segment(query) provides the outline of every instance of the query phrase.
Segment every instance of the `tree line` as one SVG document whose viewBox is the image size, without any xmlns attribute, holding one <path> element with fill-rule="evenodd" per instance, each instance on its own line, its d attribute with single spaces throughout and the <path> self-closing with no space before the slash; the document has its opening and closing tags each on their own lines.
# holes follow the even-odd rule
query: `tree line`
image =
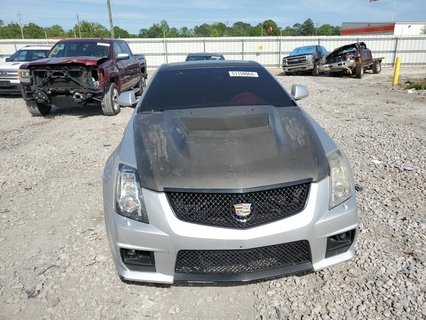
<svg viewBox="0 0 426 320">
<path fill-rule="evenodd" d="M 296 23 L 292 27 L 288 26 L 284 28 L 279 27 L 275 21 L 271 20 L 266 20 L 261 23 L 254 25 L 239 21 L 230 26 L 222 22 L 210 24 L 206 23 L 198 25 L 193 28 L 182 27 L 178 29 L 174 27 L 170 27 L 168 23 L 164 20 L 159 23 L 154 23 L 150 28 L 141 28 L 138 34 L 133 34 L 117 26 L 114 27 L 114 34 L 116 38 L 169 38 L 192 37 L 230 37 L 253 36 L 304 36 L 327 35 L 340 35 L 340 27 L 328 24 L 324 24 L 320 26 L 314 24 L 313 20 L 309 18 L 302 23 Z M 84 20 L 77 24 L 70 30 L 64 30 L 61 26 L 57 24 L 44 28 L 36 24 L 31 22 L 22 27 L 17 22 L 12 22 L 6 25 L 0 19 L 0 39 L 18 39 L 22 37 L 29 39 L 57 38 L 66 37 L 110 37 L 110 31 L 104 26 L 98 23 Z"/>
</svg>

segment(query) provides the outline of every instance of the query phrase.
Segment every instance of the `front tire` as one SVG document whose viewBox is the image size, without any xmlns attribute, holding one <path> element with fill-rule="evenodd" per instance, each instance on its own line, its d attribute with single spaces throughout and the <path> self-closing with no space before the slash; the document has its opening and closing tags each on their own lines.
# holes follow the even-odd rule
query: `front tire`
<svg viewBox="0 0 426 320">
<path fill-rule="evenodd" d="M 118 103 L 118 97 L 119 93 L 115 83 L 110 83 L 106 85 L 106 90 L 102 99 L 101 105 L 103 113 L 108 116 L 113 116 L 118 114 L 121 110 L 120 106 Z"/>
<path fill-rule="evenodd" d="M 39 103 L 33 100 L 29 100 L 31 101 L 26 101 L 26 105 L 28 110 L 32 116 L 44 116 L 50 113 L 51 111 L 51 105 L 42 103 Z"/>
<path fill-rule="evenodd" d="M 373 63 L 372 70 L 374 74 L 379 74 L 381 71 L 381 63 L 379 61 L 376 61 Z"/>
<path fill-rule="evenodd" d="M 364 73 L 364 68 L 362 63 L 358 63 L 355 68 L 355 74 L 356 78 L 361 79 Z"/>
<path fill-rule="evenodd" d="M 318 65 L 319 67 L 318 62 L 315 62 L 314 65 L 314 69 L 312 71 L 312 75 L 315 76 L 319 76 L 320 72 L 319 74 Z"/>
<path fill-rule="evenodd" d="M 141 74 L 140 79 L 137 86 L 138 92 L 136 94 L 137 96 L 141 96 L 143 92 L 145 87 L 146 87 L 146 80 L 143 74 Z"/>
</svg>

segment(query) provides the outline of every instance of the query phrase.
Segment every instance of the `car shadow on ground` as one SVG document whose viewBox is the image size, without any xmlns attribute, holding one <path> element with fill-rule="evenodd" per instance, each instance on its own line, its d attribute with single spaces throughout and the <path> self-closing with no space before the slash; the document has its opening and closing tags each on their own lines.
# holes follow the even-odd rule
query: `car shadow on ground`
<svg viewBox="0 0 426 320">
<path fill-rule="evenodd" d="M 77 105 L 75 106 L 59 107 L 53 106 L 51 112 L 47 115 L 43 117 L 48 118 L 54 118 L 60 116 L 75 116 L 81 118 L 86 118 L 96 116 L 104 116 L 104 115 L 100 106 L 98 105 Z"/>
</svg>

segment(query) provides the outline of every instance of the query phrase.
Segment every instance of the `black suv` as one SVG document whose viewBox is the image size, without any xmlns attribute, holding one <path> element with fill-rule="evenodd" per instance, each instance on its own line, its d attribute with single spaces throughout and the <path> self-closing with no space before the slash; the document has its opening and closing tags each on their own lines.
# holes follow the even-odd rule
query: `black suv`
<svg viewBox="0 0 426 320">
<path fill-rule="evenodd" d="M 289 56 L 284 57 L 282 61 L 282 66 L 285 74 L 290 74 L 298 72 L 311 72 L 315 76 L 319 75 L 318 66 L 325 62 L 325 58 L 328 54 L 328 52 L 323 46 L 317 45 L 310 45 L 296 48 L 291 52 Z"/>
</svg>

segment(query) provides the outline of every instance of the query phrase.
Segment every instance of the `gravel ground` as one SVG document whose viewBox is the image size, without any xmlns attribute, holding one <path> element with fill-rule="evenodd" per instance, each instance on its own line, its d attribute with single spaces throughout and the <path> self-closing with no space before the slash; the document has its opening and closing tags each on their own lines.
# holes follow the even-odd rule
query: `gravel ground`
<svg viewBox="0 0 426 320">
<path fill-rule="evenodd" d="M 127 285 L 120 281 L 113 267 L 104 228 L 101 192 L 101 177 L 105 160 L 119 141 L 133 109 L 126 108 L 116 117 L 103 116 L 98 107 L 56 109 L 47 117 L 30 117 L 21 98 L 0 97 L 0 254 L 0 319 L 313 319 L 424 319 L 426 315 L 425 229 L 426 169 L 426 94 L 391 87 L 392 70 L 384 69 L 380 75 L 366 74 L 362 80 L 347 78 L 297 76 L 285 77 L 277 70 L 271 70 L 288 90 L 293 82 L 307 84 L 311 96 L 301 101 L 303 106 L 330 134 L 343 148 L 350 159 L 354 169 L 361 225 L 357 246 L 357 257 L 351 261 L 320 272 L 237 285 L 175 285 L 170 287 L 153 285 Z M 401 82 L 409 78 L 426 78 L 426 70 L 402 69 Z"/>
</svg>

